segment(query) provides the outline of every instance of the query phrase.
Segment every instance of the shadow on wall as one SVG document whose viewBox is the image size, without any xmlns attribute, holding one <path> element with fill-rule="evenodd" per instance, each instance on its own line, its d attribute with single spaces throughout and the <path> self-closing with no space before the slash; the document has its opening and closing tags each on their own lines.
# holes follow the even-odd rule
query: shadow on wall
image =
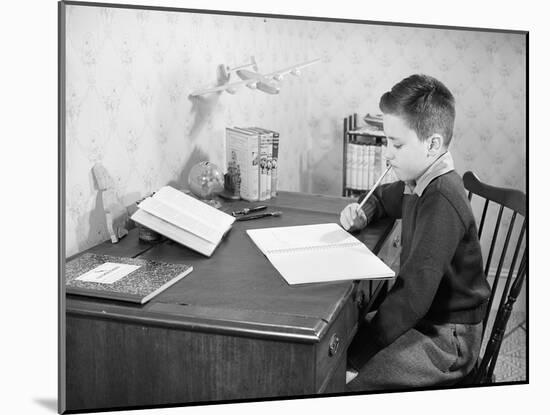
<svg viewBox="0 0 550 415">
<path fill-rule="evenodd" d="M 97 191 L 93 210 L 88 213 L 85 213 L 78 216 L 76 227 L 75 229 L 77 241 L 77 253 L 89 247 L 108 239 L 108 235 L 102 199 L 100 191 Z"/>
<path fill-rule="evenodd" d="M 309 120 L 309 126 L 312 137 L 312 148 L 308 155 L 308 171 L 302 173 L 309 175 L 310 186 L 309 191 L 315 194 L 319 194 L 340 196 L 342 193 L 342 168 L 343 164 L 342 153 L 342 143 L 339 120 L 327 115 L 319 118 L 315 117 Z"/>
<path fill-rule="evenodd" d="M 96 192 L 94 207 L 88 214 L 79 215 L 76 228 L 78 252 L 109 239 L 109 233 L 107 228 L 106 209 L 102 195 L 103 191 L 99 186 L 95 177 L 93 177 L 94 189 Z M 135 211 L 135 202 L 147 195 L 140 195 L 137 191 L 121 197 L 119 201 L 128 209 L 128 220 L 123 225 L 126 229 L 130 229 L 134 227 L 133 221 L 129 220 L 129 216 Z M 108 179 L 113 185 L 113 189 L 118 192 L 110 175 L 106 172 Z"/>
<path fill-rule="evenodd" d="M 80 252 L 88 247 L 109 239 L 105 211 L 102 195 L 102 192 L 94 176 L 94 190 L 97 192 L 93 209 L 89 213 L 78 216 L 76 228 L 78 252 Z M 192 103 L 191 114 L 193 118 L 189 133 L 189 138 L 192 143 L 212 118 L 212 115 L 218 105 L 220 93 L 216 93 L 203 96 L 193 97 L 189 97 Z M 191 169 L 194 165 L 202 161 L 208 161 L 209 157 L 207 153 L 195 147 L 181 171 L 177 179 L 167 184 L 178 189 L 188 189 L 188 176 Z M 120 195 L 123 203 L 129 210 L 129 217 L 135 210 L 135 202 L 148 195 L 141 195 L 137 193 L 133 193 L 129 195 Z M 128 220 L 126 228 L 129 229 L 134 227 L 132 220 Z M 113 190 L 118 191 L 115 185 Z M 109 177 L 110 182 L 113 182 L 112 178 Z"/>
<path fill-rule="evenodd" d="M 74 231 L 76 235 L 76 240 L 77 252 L 80 252 L 109 238 L 107 228 L 103 206 L 103 203 L 100 191 L 97 191 L 94 207 L 90 212 L 78 214 L 77 221 Z"/>
<path fill-rule="evenodd" d="M 190 96 L 188 97 L 192 104 L 191 114 L 194 118 L 189 133 L 189 139 L 193 142 L 211 118 L 211 117 L 219 102 L 221 92 L 216 92 L 198 96 Z M 227 82 L 230 79 L 224 76 L 223 65 L 219 65 L 217 68 L 217 87 Z"/>
<path fill-rule="evenodd" d="M 193 118 L 189 133 L 189 138 L 192 143 L 200 134 L 209 121 L 217 106 L 219 101 L 219 97 L 220 93 L 214 93 L 207 96 L 188 97 L 192 103 L 191 114 Z"/>
<path fill-rule="evenodd" d="M 309 173 L 311 176 L 311 193 L 318 194 L 340 196 L 342 195 L 342 170 L 337 166 L 340 166 L 342 162 L 337 151 L 330 151 L 322 156 L 320 159 L 313 163 L 310 163 Z"/>
</svg>

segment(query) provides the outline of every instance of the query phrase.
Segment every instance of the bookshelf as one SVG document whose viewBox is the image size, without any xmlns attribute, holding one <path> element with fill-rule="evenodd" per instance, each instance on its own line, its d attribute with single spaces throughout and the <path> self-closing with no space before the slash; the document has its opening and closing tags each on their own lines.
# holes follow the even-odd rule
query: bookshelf
<svg viewBox="0 0 550 415">
<path fill-rule="evenodd" d="M 369 189 L 381 174 L 384 163 L 382 152 L 382 147 L 385 143 L 386 139 L 382 132 L 366 125 L 359 126 L 356 113 L 343 118 L 343 172 L 342 195 L 345 197 L 354 197 L 359 195 Z"/>
</svg>

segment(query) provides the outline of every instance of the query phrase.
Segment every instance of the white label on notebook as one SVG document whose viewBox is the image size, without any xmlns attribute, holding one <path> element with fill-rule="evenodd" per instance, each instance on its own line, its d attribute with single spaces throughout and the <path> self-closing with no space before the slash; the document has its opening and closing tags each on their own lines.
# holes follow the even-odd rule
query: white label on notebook
<svg viewBox="0 0 550 415">
<path fill-rule="evenodd" d="M 138 269 L 141 266 L 107 262 L 87 272 L 76 278 L 76 280 L 89 282 L 93 282 L 107 284 L 112 284 Z"/>
</svg>

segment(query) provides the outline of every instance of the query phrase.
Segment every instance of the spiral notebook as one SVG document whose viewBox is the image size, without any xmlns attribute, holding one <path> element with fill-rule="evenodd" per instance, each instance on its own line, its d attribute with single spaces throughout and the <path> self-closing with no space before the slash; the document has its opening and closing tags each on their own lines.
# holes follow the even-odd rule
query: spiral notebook
<svg viewBox="0 0 550 415">
<path fill-rule="evenodd" d="M 283 277 L 289 285 L 361 279 L 385 279 L 395 277 L 395 273 L 360 241 L 335 223 L 326 223 L 322 224 L 269 228 L 246 230 L 249 236 Z"/>
</svg>

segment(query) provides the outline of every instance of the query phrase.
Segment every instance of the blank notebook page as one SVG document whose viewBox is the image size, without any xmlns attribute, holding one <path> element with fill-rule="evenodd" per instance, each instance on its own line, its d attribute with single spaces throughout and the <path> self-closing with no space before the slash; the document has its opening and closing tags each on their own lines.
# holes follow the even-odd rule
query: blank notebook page
<svg viewBox="0 0 550 415">
<path fill-rule="evenodd" d="M 375 255 L 361 242 L 333 222 L 325 224 L 270 228 L 248 230 L 247 233 L 289 284 L 302 284 L 345 280 L 391 278 L 396 274 Z"/>
</svg>

